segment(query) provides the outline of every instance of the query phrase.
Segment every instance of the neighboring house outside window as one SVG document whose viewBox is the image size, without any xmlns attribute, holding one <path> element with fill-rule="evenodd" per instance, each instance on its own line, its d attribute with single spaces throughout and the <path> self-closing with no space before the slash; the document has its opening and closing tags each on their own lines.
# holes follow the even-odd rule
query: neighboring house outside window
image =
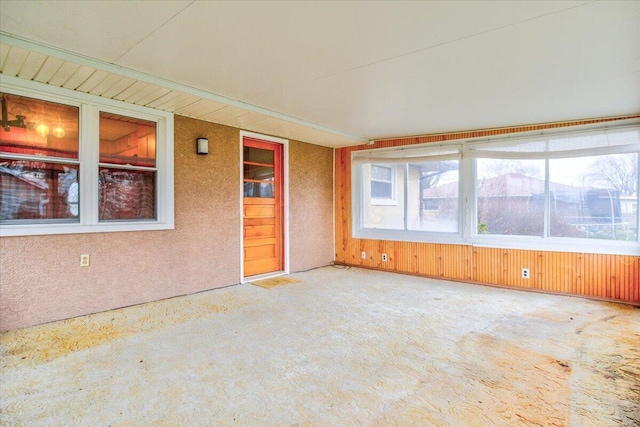
<svg viewBox="0 0 640 427">
<path fill-rule="evenodd" d="M 2 236 L 166 229 L 173 228 L 173 116 L 166 113 L 81 94 L 37 84 L 18 82 L 1 86 L 0 95 L 7 113 L 0 131 L 0 231 Z"/>
<path fill-rule="evenodd" d="M 395 202 L 395 167 L 391 166 L 375 165 L 371 165 L 371 195 L 372 203 L 387 204 L 391 202 Z"/>
<path fill-rule="evenodd" d="M 404 203 L 404 189 L 405 183 L 403 175 L 403 170 L 392 164 L 378 163 L 380 164 L 367 164 L 361 166 L 363 190 L 362 197 L 365 208 L 363 214 L 363 222 L 369 228 L 404 229 L 404 219 L 402 215 Z"/>
</svg>

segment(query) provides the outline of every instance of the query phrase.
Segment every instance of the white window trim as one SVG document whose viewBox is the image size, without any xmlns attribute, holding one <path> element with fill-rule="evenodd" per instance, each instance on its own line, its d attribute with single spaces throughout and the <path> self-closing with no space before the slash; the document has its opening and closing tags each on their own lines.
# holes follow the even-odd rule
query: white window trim
<svg viewBox="0 0 640 427">
<path fill-rule="evenodd" d="M 0 237 L 38 235 L 163 230 L 174 229 L 174 114 L 161 111 L 52 86 L 32 81 L 28 81 L 4 75 L 0 83 L 0 91 L 79 107 L 80 111 L 79 149 L 80 171 L 79 175 L 80 195 L 80 221 L 73 223 L 48 223 L 0 224 Z M 156 155 L 157 178 L 156 185 L 156 220 L 147 220 L 102 222 L 98 220 L 99 111 L 104 111 L 156 122 L 158 137 Z"/>
<path fill-rule="evenodd" d="M 387 157 L 393 161 L 404 162 L 408 160 L 394 155 L 394 148 L 353 151 L 352 154 L 352 178 L 352 234 L 353 238 L 430 243 L 442 243 L 466 245 L 482 247 L 565 252 L 623 255 L 640 255 L 640 242 L 554 237 L 485 235 L 477 234 L 477 216 L 475 198 L 475 162 L 472 156 L 463 155 L 460 165 L 461 187 L 459 198 L 461 224 L 459 233 L 445 233 L 404 230 L 374 229 L 361 227 L 363 208 L 361 175 L 359 165 L 363 163 L 372 163 L 376 160 Z M 597 130 L 614 129 L 630 126 L 637 127 L 640 123 L 639 119 L 630 119 L 617 122 L 573 127 L 556 130 L 525 132 L 488 138 L 484 137 L 437 144 L 421 144 L 416 146 L 395 148 L 398 153 L 409 149 L 417 151 L 421 149 L 438 151 L 449 146 L 462 146 L 463 152 L 474 143 L 482 141 L 519 140 L 528 136 L 572 134 Z M 596 148 L 592 150 L 582 150 L 579 155 L 602 155 L 604 150 Z M 620 151 L 614 148 L 611 154 Z"/>
</svg>

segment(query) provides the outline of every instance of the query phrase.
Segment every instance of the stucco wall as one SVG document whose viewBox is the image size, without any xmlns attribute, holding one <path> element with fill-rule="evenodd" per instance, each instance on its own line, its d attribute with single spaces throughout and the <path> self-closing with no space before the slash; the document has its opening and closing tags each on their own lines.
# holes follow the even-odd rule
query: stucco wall
<svg viewBox="0 0 640 427">
<path fill-rule="evenodd" d="M 333 232 L 333 150 L 326 147 L 317 146 L 295 141 L 290 141 L 289 148 L 289 215 L 290 249 L 290 268 L 292 272 L 301 271 L 330 263 L 334 259 Z"/>
<path fill-rule="evenodd" d="M 13 329 L 205 290 L 234 284 L 240 282 L 239 130 L 183 117 L 175 116 L 175 230 L 119 233 L 102 233 L 50 236 L 6 237 L 0 239 L 0 330 Z M 332 153 L 330 149 L 292 141 L 290 145 L 290 222 L 291 270 L 297 271 L 326 264 L 332 259 Z M 195 155 L 195 138 L 199 136 L 209 137 L 210 155 L 202 156 Z M 86 268 L 79 267 L 79 254 L 91 254 L 91 266 Z"/>
</svg>

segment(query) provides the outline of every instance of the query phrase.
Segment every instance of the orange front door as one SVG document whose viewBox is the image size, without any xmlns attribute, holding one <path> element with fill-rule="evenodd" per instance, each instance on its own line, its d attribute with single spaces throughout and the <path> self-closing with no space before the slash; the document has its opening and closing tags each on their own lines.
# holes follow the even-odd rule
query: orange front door
<svg viewBox="0 0 640 427">
<path fill-rule="evenodd" d="M 243 227 L 244 277 L 284 270 L 283 261 L 283 201 L 282 145 L 246 137 L 243 140 L 243 168 L 244 172 L 243 187 Z"/>
</svg>

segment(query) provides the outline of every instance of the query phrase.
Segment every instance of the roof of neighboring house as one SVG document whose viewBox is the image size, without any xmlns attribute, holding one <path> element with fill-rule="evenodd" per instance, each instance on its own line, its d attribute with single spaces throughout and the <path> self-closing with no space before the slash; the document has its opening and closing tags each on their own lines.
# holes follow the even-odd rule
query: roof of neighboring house
<svg viewBox="0 0 640 427">
<path fill-rule="evenodd" d="M 518 173 L 511 173 L 491 178 L 487 178 L 480 180 L 476 191 L 478 197 L 528 197 L 532 195 L 541 194 L 545 193 L 545 181 Z M 450 198 L 458 196 L 458 190 L 459 186 L 458 182 L 452 182 L 438 186 L 425 189 L 423 193 L 423 198 Z M 569 192 L 573 193 L 582 191 L 593 190 L 593 187 L 577 187 L 551 182 L 551 191 L 558 193 L 563 192 L 567 193 Z"/>
</svg>

